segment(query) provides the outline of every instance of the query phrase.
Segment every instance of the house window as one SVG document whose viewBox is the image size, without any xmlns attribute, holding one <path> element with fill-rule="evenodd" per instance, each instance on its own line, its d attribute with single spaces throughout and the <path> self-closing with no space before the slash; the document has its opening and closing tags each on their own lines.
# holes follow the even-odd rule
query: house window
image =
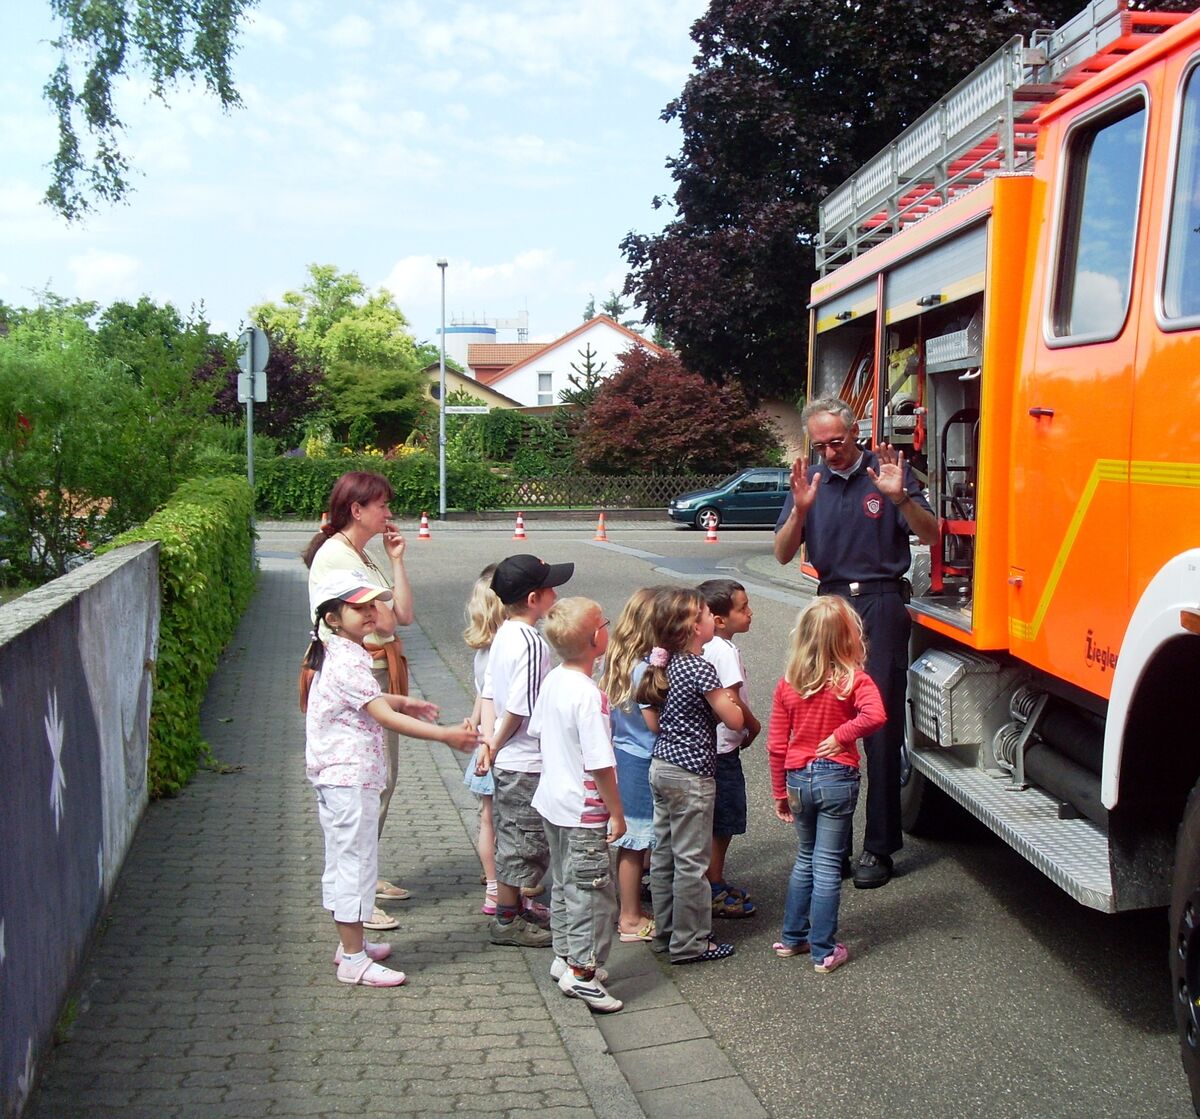
<svg viewBox="0 0 1200 1119">
<path fill-rule="evenodd" d="M 1068 143 L 1068 166 L 1051 322 L 1053 336 L 1078 342 L 1117 338 L 1123 328 L 1129 304 L 1144 151 L 1146 108 L 1140 96 L 1126 100 L 1113 111 L 1076 129 Z"/>
<path fill-rule="evenodd" d="M 1163 297 L 1163 309 L 1168 319 L 1194 319 L 1200 315 L 1200 65 L 1193 67 L 1185 86 L 1180 113 L 1177 157 L 1170 220 Z"/>
<path fill-rule="evenodd" d="M 538 372 L 538 406 L 554 404 L 552 382 L 553 375 L 552 372 Z"/>
</svg>

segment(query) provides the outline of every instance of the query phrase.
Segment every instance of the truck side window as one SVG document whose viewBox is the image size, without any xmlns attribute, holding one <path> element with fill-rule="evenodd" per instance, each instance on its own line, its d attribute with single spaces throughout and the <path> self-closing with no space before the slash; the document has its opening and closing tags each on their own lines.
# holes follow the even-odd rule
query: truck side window
<svg viewBox="0 0 1200 1119">
<path fill-rule="evenodd" d="M 1126 101 L 1114 112 L 1075 129 L 1068 143 L 1067 175 L 1052 312 L 1053 335 L 1089 341 L 1115 338 L 1120 332 L 1128 310 L 1143 159 L 1146 108 L 1140 98 Z"/>
<path fill-rule="evenodd" d="M 1200 317 L 1200 65 L 1194 66 L 1185 84 L 1178 129 L 1177 154 L 1168 239 L 1166 271 L 1163 294 L 1163 308 L 1168 319 Z"/>
</svg>

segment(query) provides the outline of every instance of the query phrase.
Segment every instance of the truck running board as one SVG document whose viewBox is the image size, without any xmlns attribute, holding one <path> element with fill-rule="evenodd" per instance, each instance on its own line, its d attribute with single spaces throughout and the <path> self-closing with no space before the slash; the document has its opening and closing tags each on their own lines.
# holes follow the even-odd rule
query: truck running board
<svg viewBox="0 0 1200 1119">
<path fill-rule="evenodd" d="M 1077 901 L 1101 912 L 1114 913 L 1117 907 L 1110 866 L 1108 837 L 1104 831 L 1087 818 L 1059 819 L 1058 802 L 1036 788 L 1013 790 L 1007 778 L 993 777 L 944 750 L 911 750 L 911 762 L 918 771 L 987 826 Z"/>
</svg>

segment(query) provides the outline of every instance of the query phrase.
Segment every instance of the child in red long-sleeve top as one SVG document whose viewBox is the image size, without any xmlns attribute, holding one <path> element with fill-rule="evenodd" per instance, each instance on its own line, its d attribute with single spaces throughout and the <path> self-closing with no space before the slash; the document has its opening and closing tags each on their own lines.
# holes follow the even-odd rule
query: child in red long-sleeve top
<svg viewBox="0 0 1200 1119">
<path fill-rule="evenodd" d="M 816 598 L 800 612 L 792 632 L 788 664 L 774 692 L 767 744 L 776 817 L 795 826 L 800 845 L 789 881 L 781 939 L 772 946 L 778 956 L 788 957 L 811 952 L 816 973 L 833 972 L 850 958 L 846 946 L 836 941 L 841 885 L 841 866 L 858 797 L 860 778 L 857 740 L 883 727 L 887 717 L 878 688 L 864 670 L 866 652 L 861 619 L 844 598 L 833 595 Z"/>
</svg>

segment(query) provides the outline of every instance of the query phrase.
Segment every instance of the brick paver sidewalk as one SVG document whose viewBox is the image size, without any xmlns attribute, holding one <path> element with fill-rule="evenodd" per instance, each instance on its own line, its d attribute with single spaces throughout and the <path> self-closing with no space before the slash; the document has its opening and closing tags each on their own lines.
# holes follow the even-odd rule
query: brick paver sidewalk
<svg viewBox="0 0 1200 1119">
<path fill-rule="evenodd" d="M 177 798 L 152 804 L 136 838 L 87 969 L 78 1015 L 67 1042 L 52 1055 L 27 1115 L 37 1119 L 310 1115 L 337 1114 L 578 1117 L 642 1114 L 583 1005 L 557 998 L 552 1013 L 530 968 L 548 968 L 550 953 L 488 947 L 480 906 L 479 866 L 461 812 L 471 804 L 456 760 L 445 747 L 402 741 L 399 781 L 381 851 L 381 871 L 413 888 L 414 900 L 388 906 L 402 925 L 388 936 L 410 983 L 399 990 L 354 989 L 334 981 L 335 930 L 318 903 L 322 842 L 303 765 L 303 725 L 296 699 L 296 670 L 304 639 L 305 571 L 295 560 L 264 558 L 258 593 L 213 681 L 204 710 L 204 733 L 227 772 L 202 772 Z M 453 717 L 468 712 L 467 699 L 414 626 L 407 632 L 416 685 Z"/>
</svg>

